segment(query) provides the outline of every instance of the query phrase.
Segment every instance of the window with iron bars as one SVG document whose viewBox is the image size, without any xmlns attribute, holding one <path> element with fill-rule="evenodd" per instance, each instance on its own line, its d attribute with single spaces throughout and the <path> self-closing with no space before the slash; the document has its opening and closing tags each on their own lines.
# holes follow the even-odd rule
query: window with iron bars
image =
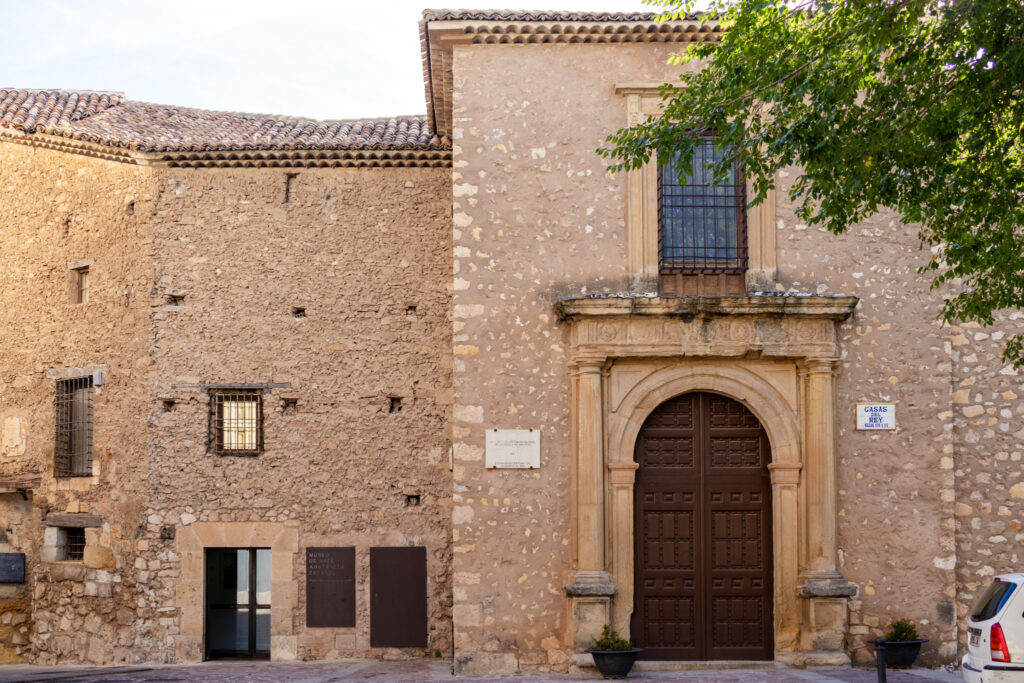
<svg viewBox="0 0 1024 683">
<path fill-rule="evenodd" d="M 56 424 L 54 473 L 56 477 L 69 477 L 92 476 L 93 397 L 93 376 L 87 376 L 57 381 L 55 403 Z"/>
<path fill-rule="evenodd" d="M 60 540 L 60 550 L 59 559 L 67 561 L 83 560 L 84 556 L 84 550 L 86 545 L 85 532 L 84 528 L 71 527 L 59 528 Z"/>
<path fill-rule="evenodd" d="M 690 167 L 681 174 L 674 159 L 659 169 L 658 186 L 660 273 L 743 273 L 747 266 L 746 203 L 744 178 L 738 163 L 731 167 L 724 179 L 716 181 L 711 167 L 725 160 L 731 152 L 727 149 L 717 149 L 713 138 L 707 137 L 696 146 Z"/>
<path fill-rule="evenodd" d="M 256 455 L 263 451 L 263 396 L 261 390 L 240 390 L 211 390 L 210 415 L 210 438 L 211 446 L 215 453 L 222 455 Z"/>
</svg>

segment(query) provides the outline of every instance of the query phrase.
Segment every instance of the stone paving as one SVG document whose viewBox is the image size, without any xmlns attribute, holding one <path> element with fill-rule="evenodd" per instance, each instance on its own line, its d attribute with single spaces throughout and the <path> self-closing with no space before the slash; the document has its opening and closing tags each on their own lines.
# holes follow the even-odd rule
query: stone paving
<svg viewBox="0 0 1024 683">
<path fill-rule="evenodd" d="M 337 660 L 332 661 L 279 663 L 259 662 L 209 662 L 200 664 L 105 667 L 69 667 L 0 666 L 0 682 L 84 682 L 139 683 L 152 681 L 161 683 L 202 681 L 207 683 L 252 682 L 325 683 L 335 681 L 372 681 L 376 683 L 390 683 L 445 680 L 460 683 L 510 682 L 534 683 L 600 680 L 600 676 L 526 675 L 480 677 L 468 676 L 452 677 L 448 661 L 415 661 L 395 662 L 372 660 Z M 878 679 L 874 670 L 857 668 L 800 669 L 785 668 L 633 672 L 628 680 L 659 682 L 676 681 L 711 683 L 872 683 Z M 908 671 L 889 671 L 889 683 L 923 683 L 942 681 L 949 683 L 960 680 L 960 675 L 940 670 L 916 669 Z"/>
</svg>

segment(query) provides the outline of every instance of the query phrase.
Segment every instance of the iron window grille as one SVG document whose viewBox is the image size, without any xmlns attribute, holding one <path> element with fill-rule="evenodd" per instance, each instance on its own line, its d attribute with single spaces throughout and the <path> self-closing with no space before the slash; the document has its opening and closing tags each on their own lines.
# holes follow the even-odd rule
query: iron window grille
<svg viewBox="0 0 1024 683">
<path fill-rule="evenodd" d="M 744 177 L 738 162 L 733 164 L 724 179 L 715 182 L 713 166 L 722 162 L 731 154 L 729 149 L 716 149 L 714 138 L 703 138 L 695 148 L 693 159 L 686 175 L 681 177 L 674 159 L 660 167 L 658 177 L 659 265 L 661 273 L 715 273 L 744 272 L 747 266 L 746 194 Z"/>
<path fill-rule="evenodd" d="M 211 391 L 210 430 L 210 439 L 214 452 L 221 455 L 257 455 L 263 451 L 263 396 L 261 390 L 219 390 Z"/>
<path fill-rule="evenodd" d="M 66 527 L 61 529 L 63 537 L 63 552 L 61 556 L 63 560 L 73 561 L 78 560 L 83 560 L 86 541 L 84 528 Z"/>
<path fill-rule="evenodd" d="M 93 376 L 86 376 L 72 379 L 60 380 L 56 384 L 55 405 L 56 424 L 55 445 L 55 477 L 75 477 L 92 476 L 93 399 Z"/>
</svg>

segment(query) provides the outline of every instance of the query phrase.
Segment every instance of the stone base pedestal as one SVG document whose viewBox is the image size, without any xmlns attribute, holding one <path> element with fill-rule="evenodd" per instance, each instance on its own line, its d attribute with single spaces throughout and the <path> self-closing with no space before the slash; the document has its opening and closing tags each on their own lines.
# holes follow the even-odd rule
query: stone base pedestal
<svg viewBox="0 0 1024 683">
<path fill-rule="evenodd" d="M 800 651 L 793 654 L 799 657 L 801 666 L 848 664 L 850 660 L 846 650 L 848 630 L 848 600 L 857 594 L 857 587 L 845 580 L 839 572 L 828 571 L 805 575 L 800 590 L 803 626 L 800 641 Z"/>
<path fill-rule="evenodd" d="M 570 603 L 570 632 L 574 649 L 580 651 L 591 647 L 595 638 L 601 635 L 604 625 L 611 623 L 611 598 L 617 591 L 606 572 L 582 572 L 576 575 L 575 582 L 564 587 Z"/>
</svg>

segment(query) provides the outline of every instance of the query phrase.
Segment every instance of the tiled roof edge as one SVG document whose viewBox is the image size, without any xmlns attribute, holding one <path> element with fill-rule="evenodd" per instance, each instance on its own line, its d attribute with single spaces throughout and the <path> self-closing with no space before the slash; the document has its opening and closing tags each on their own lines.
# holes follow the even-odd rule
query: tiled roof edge
<svg viewBox="0 0 1024 683">
<path fill-rule="evenodd" d="M 491 44 L 601 43 L 659 42 L 694 42 L 714 39 L 721 31 L 715 15 L 703 13 L 688 14 L 681 20 L 657 21 L 658 14 L 649 12 L 619 13 L 593 12 L 426 9 L 420 22 L 420 38 L 428 121 L 430 128 L 438 134 L 450 138 L 452 134 L 450 103 L 451 76 L 450 45 L 447 51 L 431 41 L 430 24 L 451 24 L 459 42 Z"/>
<path fill-rule="evenodd" d="M 44 133 L 30 134 L 0 126 L 0 143 L 7 142 L 135 165 L 180 168 L 335 168 L 385 168 L 389 167 L 444 168 L 452 166 L 452 155 L 450 147 L 426 149 L 329 149 L 223 150 L 148 152 Z"/>
</svg>

